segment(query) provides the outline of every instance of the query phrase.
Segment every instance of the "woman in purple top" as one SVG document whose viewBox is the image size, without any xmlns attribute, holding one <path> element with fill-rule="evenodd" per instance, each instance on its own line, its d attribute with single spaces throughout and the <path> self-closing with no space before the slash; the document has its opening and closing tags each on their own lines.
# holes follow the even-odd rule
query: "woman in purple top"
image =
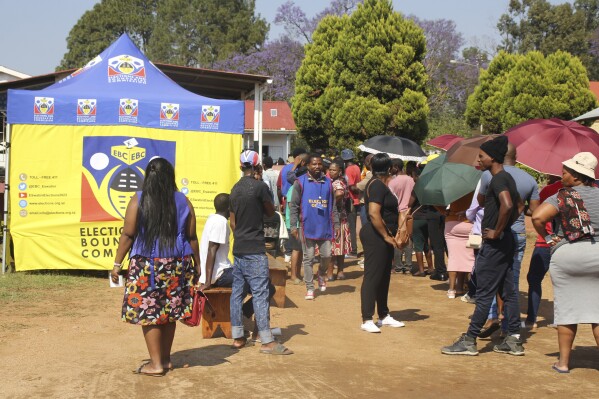
<svg viewBox="0 0 599 399">
<path fill-rule="evenodd" d="M 111 276 L 113 281 L 117 282 L 123 260 L 129 251 L 130 260 L 125 287 L 125 293 L 122 308 L 122 321 L 141 326 L 150 357 L 150 361 L 142 364 L 134 373 L 160 377 L 173 367 L 170 358 L 171 347 L 174 338 L 177 320 L 191 315 L 192 294 L 191 289 L 196 278 L 200 273 L 199 247 L 196 233 L 196 220 L 193 207 L 189 200 L 177 189 L 174 170 L 171 164 L 163 158 L 154 158 L 146 167 L 143 191 L 136 193 L 129 202 Z"/>
</svg>

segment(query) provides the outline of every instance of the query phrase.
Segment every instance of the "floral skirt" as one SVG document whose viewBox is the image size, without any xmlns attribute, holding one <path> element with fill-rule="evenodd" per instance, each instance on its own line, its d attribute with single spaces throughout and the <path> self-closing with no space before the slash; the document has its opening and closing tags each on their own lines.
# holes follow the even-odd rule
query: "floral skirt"
<svg viewBox="0 0 599 399">
<path fill-rule="evenodd" d="M 340 231 L 339 238 L 332 239 L 332 256 L 337 256 L 346 255 L 352 252 L 349 224 L 348 224 L 347 220 L 342 220 L 340 224 Z"/>
<path fill-rule="evenodd" d="M 169 323 L 191 315 L 192 297 L 192 288 L 195 274 L 190 255 L 182 258 L 156 258 L 152 267 L 149 257 L 135 256 L 131 259 L 125 285 L 125 291 L 122 309 L 122 321 L 140 325 L 157 325 Z"/>
</svg>

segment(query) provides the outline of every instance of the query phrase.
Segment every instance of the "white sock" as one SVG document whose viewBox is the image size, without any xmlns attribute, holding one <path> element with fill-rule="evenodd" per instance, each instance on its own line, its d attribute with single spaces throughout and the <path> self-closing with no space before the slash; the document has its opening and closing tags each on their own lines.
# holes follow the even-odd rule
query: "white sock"
<svg viewBox="0 0 599 399">
<path fill-rule="evenodd" d="M 519 340 L 520 340 L 520 334 L 511 334 L 511 335 Z"/>
</svg>

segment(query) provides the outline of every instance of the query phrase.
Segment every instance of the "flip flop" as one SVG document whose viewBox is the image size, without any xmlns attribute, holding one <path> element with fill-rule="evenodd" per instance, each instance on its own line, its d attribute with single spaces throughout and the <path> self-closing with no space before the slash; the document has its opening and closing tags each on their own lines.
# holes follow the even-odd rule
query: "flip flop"
<svg viewBox="0 0 599 399">
<path fill-rule="evenodd" d="M 277 355 L 290 355 L 294 353 L 293 351 L 287 348 L 278 342 L 274 347 L 266 349 L 260 349 L 260 353 L 266 354 Z"/>
<path fill-rule="evenodd" d="M 234 345 L 234 344 L 229 347 L 232 349 L 242 349 L 248 347 L 252 347 L 256 344 L 255 343 L 254 341 L 249 339 L 245 339 L 245 343 L 243 345 L 239 346 Z"/>
<path fill-rule="evenodd" d="M 559 369 L 556 365 L 556 363 L 555 362 L 552 366 L 552 369 L 557 372 L 561 374 L 566 374 L 570 373 L 570 370 L 565 370 Z"/>
<path fill-rule="evenodd" d="M 499 322 L 491 324 L 488 328 L 484 329 L 486 328 L 481 329 L 478 337 L 481 338 L 487 338 L 500 328 L 500 322 Z"/>
<path fill-rule="evenodd" d="M 161 372 L 146 372 L 142 371 L 144 367 L 145 366 L 149 364 L 151 362 L 146 362 L 148 363 L 144 363 L 137 368 L 138 369 L 131 371 L 135 374 L 148 376 L 155 377 L 163 377 L 166 373 L 165 369 Z"/>
</svg>

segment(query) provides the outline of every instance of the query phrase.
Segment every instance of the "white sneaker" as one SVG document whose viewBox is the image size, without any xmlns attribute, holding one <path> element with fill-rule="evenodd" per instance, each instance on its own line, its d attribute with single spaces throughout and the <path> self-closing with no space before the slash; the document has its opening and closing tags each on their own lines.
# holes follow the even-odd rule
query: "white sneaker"
<svg viewBox="0 0 599 399">
<path fill-rule="evenodd" d="M 324 276 L 318 276 L 318 282 L 319 288 L 321 292 L 325 292 L 327 287 L 327 285 L 326 280 Z"/>
<path fill-rule="evenodd" d="M 376 324 L 379 328 L 385 326 L 397 328 L 403 327 L 406 325 L 402 322 L 397 320 L 395 320 L 392 316 L 388 315 L 382 320 L 378 320 Z"/>
<path fill-rule="evenodd" d="M 447 297 L 450 299 L 455 299 L 456 297 L 456 291 L 451 289 L 447 291 Z"/>
<path fill-rule="evenodd" d="M 312 290 L 307 290 L 306 294 L 305 295 L 305 299 L 308 300 L 313 300 L 314 298 L 314 291 Z"/>
<path fill-rule="evenodd" d="M 372 333 L 380 333 L 381 331 L 374 323 L 372 320 L 368 320 L 361 325 L 361 329 L 367 332 Z"/>
<path fill-rule="evenodd" d="M 289 255 L 285 255 L 284 259 L 285 263 L 290 263 L 291 261 L 291 256 Z"/>
<path fill-rule="evenodd" d="M 469 296 L 468 293 L 467 293 L 460 297 L 460 299 L 461 301 L 467 303 L 474 304 L 476 303 L 475 299 Z"/>
</svg>

